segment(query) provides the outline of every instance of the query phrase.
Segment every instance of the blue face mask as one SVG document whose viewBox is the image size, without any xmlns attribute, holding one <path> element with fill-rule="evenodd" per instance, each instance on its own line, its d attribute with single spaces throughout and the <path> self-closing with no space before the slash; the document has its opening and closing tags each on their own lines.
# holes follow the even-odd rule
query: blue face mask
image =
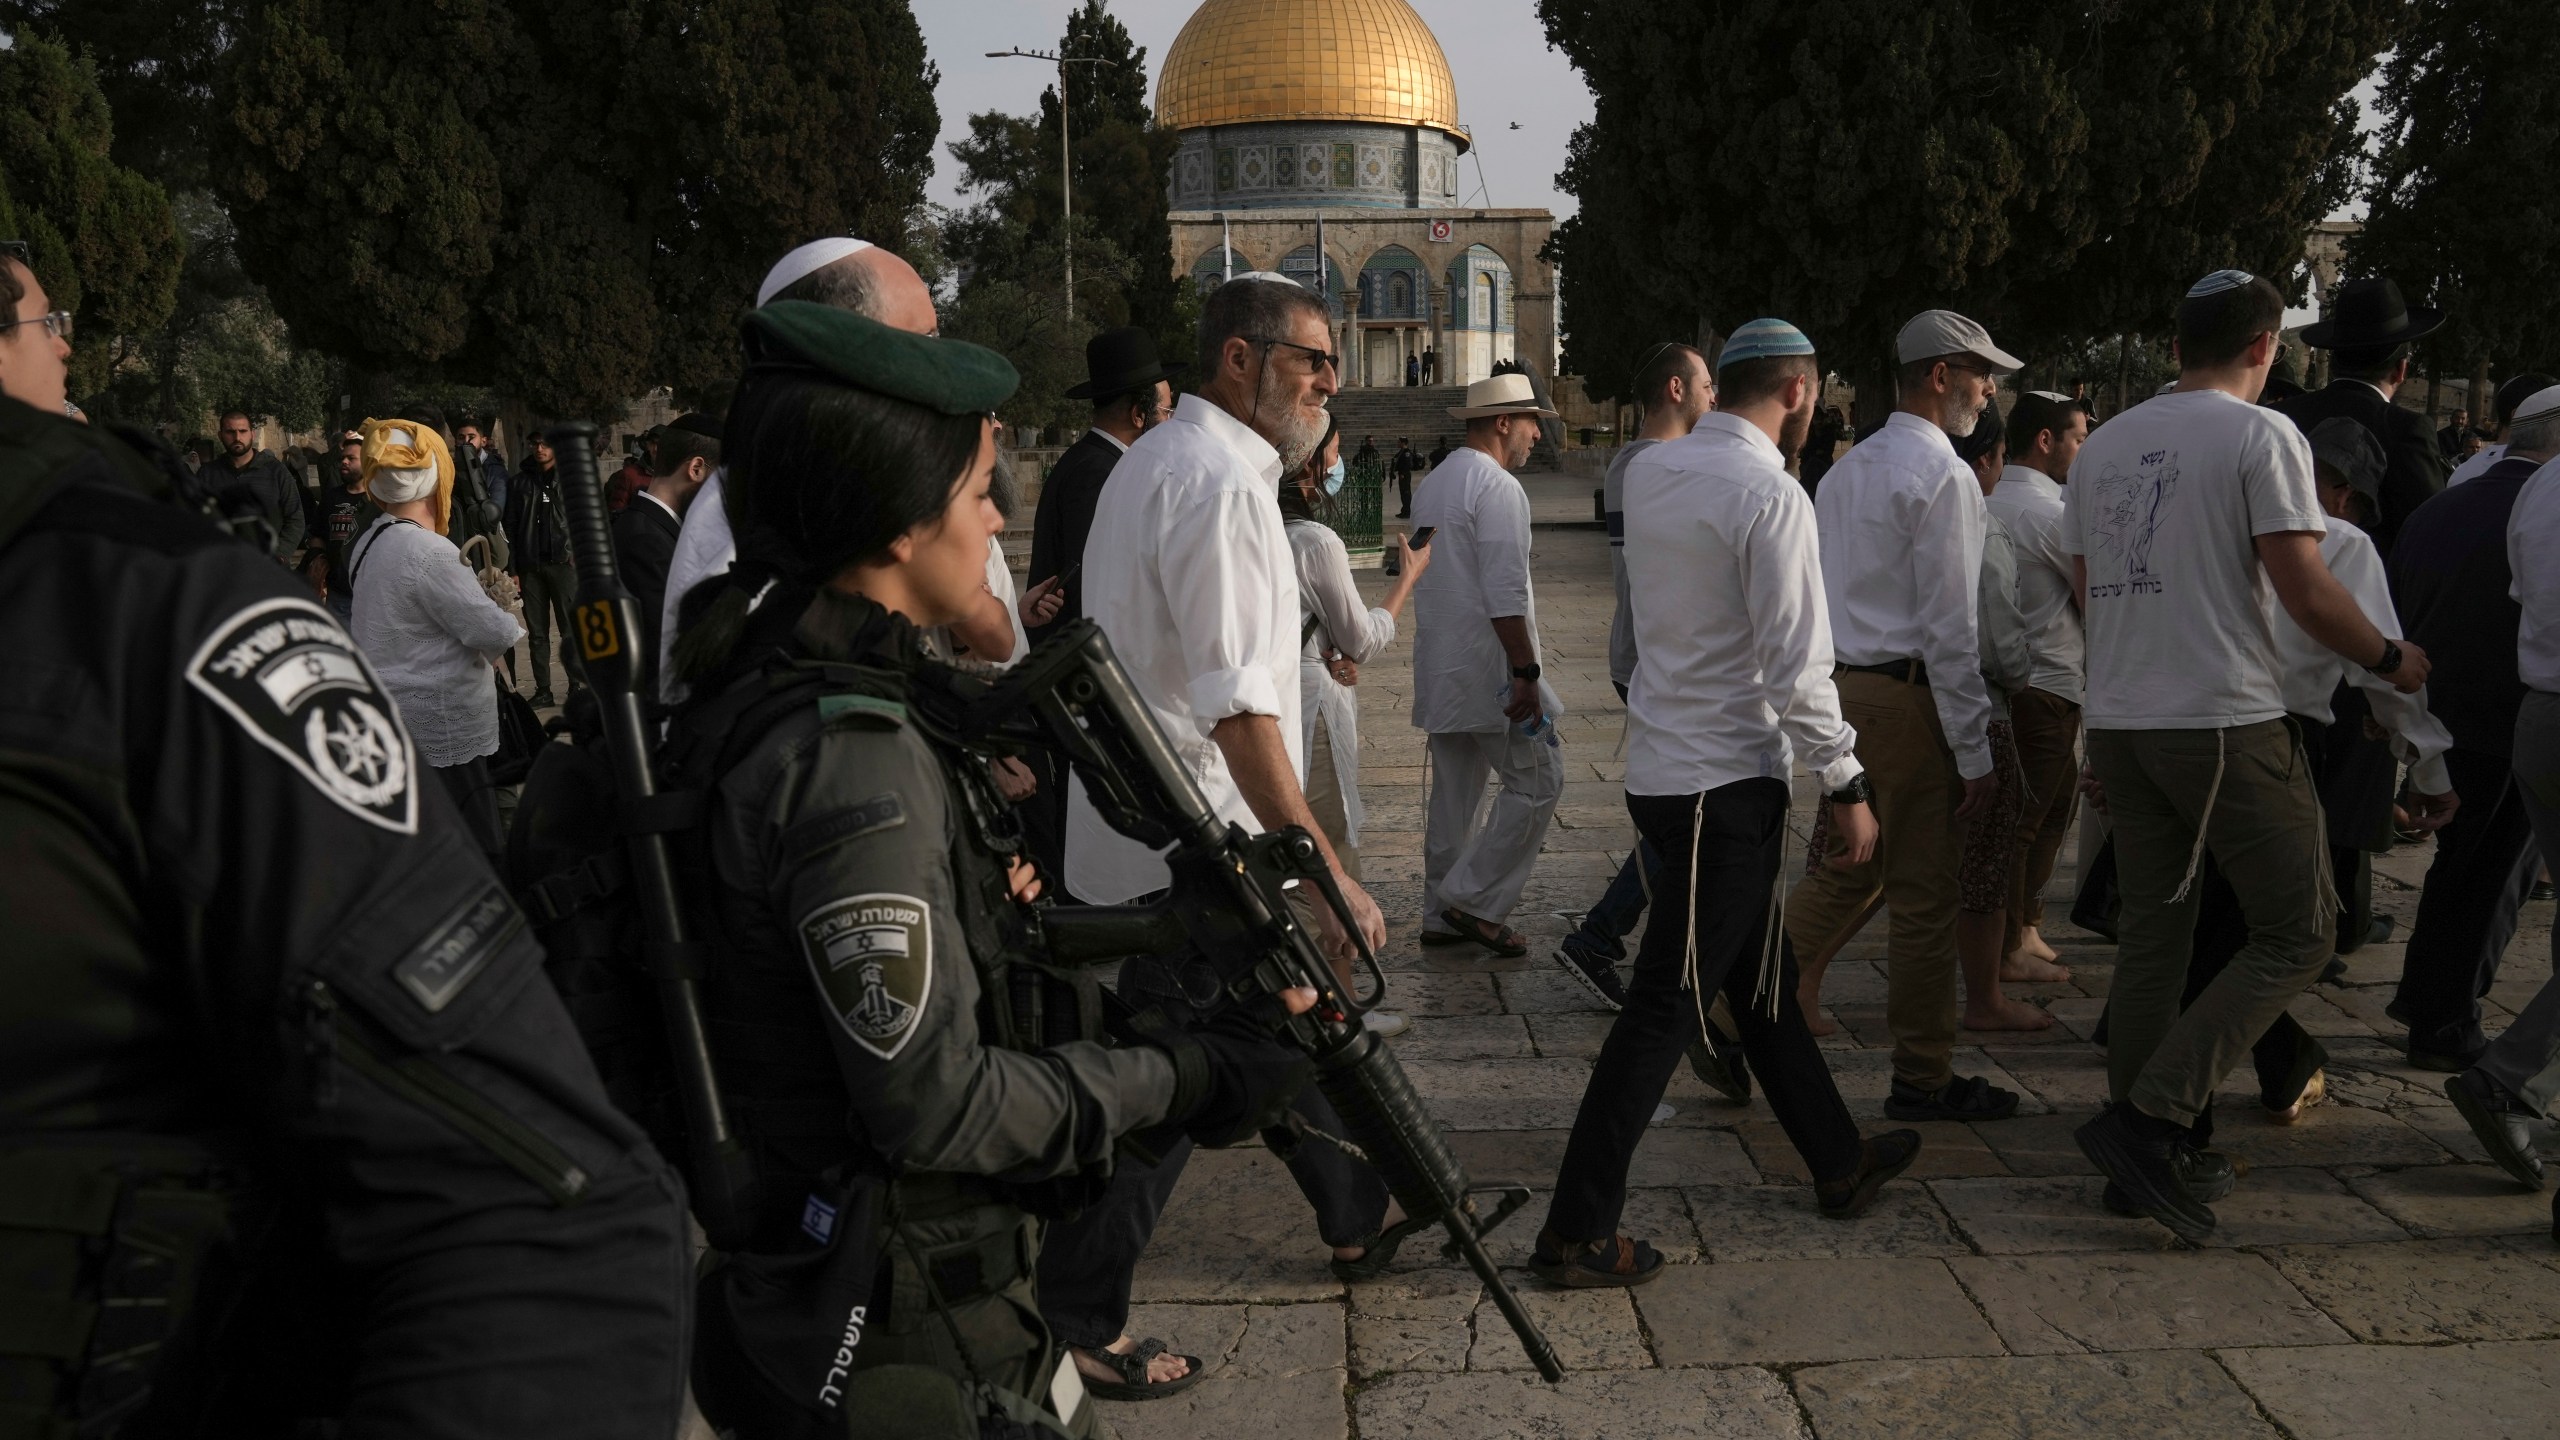
<svg viewBox="0 0 2560 1440">
<path fill-rule="evenodd" d="M 1338 496 L 1346 484 L 1346 467 L 1344 461 L 1337 457 L 1325 473 L 1322 484 L 1325 494 L 1329 497 Z"/>
</svg>

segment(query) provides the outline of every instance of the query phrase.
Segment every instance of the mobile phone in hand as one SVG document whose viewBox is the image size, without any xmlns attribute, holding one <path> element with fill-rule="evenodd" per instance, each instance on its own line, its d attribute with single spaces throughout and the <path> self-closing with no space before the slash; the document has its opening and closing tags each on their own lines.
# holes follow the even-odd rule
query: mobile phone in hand
<svg viewBox="0 0 2560 1440">
<path fill-rule="evenodd" d="M 1415 550 L 1419 550 L 1427 547 L 1437 527 L 1425 526 L 1414 530 L 1407 537 L 1407 548 Z"/>
</svg>

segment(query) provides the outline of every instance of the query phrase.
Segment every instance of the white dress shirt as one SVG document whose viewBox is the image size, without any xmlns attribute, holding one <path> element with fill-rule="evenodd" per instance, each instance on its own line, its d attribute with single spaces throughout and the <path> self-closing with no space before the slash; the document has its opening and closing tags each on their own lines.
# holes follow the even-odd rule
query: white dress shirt
<svg viewBox="0 0 2560 1440">
<path fill-rule="evenodd" d="M 1985 513 L 1985 541 L 1977 597 L 1978 628 L 1982 674 L 1994 706 L 1994 719 L 2005 719 L 2007 700 L 2030 685 L 2033 664 L 2028 625 L 2018 600 L 2020 567 L 2014 542 L 1997 516 Z"/>
<path fill-rule="evenodd" d="M 1631 612 L 1629 584 L 1624 559 L 1623 476 L 1632 458 L 1660 442 L 1641 438 L 1623 444 L 1604 474 L 1603 513 L 1610 546 L 1615 603 L 1609 637 L 1609 666 L 1612 683 L 1623 688 L 1631 685 L 1637 657 Z"/>
<path fill-rule="evenodd" d="M 669 705 L 682 701 L 690 689 L 673 678 L 672 651 L 678 637 L 680 605 L 687 593 L 697 585 L 730 569 L 736 558 L 736 544 L 724 503 L 725 468 L 713 471 L 687 508 L 671 558 L 662 610 L 658 662 L 661 696 Z"/>
<path fill-rule="evenodd" d="M 1503 712 L 1511 683 L 1511 663 L 1490 622 L 1498 617 L 1521 617 L 1527 622 L 1534 659 L 1538 652 L 1534 597 L 1530 577 L 1530 508 L 1521 484 L 1485 451 L 1461 446 L 1415 487 L 1413 527 L 1432 527 L 1432 562 L 1413 590 L 1415 620 L 1413 724 L 1429 733 L 1498 732 L 1510 724 Z M 1542 703 L 1552 697 L 1542 686 Z"/>
<path fill-rule="evenodd" d="M 1813 509 L 1764 431 L 1733 415 L 1709 412 L 1688 436 L 1655 445 L 1629 463 L 1624 479 L 1625 547 L 1638 658 L 1628 703 L 1626 790 L 1637 795 L 1691 795 L 1750 778 L 1787 779 L 1799 758 L 1827 791 L 1844 787 L 1863 771 L 1832 680 L 1833 654 Z"/>
<path fill-rule="evenodd" d="M 2560 566 L 2547 558 L 2560 553 L 2560 458 L 2538 468 L 2519 493 L 2510 517 L 2507 544 L 2512 576 L 2510 595 L 2522 606 L 2518 667 L 2523 684 L 2534 690 L 2560 694 Z M 2528 563 L 2528 556 L 2545 556 L 2542 562 Z"/>
<path fill-rule="evenodd" d="M 1218 722 L 1237 714 L 1273 715 L 1294 771 L 1305 773 L 1300 706 L 1298 573 L 1276 501 L 1281 460 L 1270 444 L 1220 407 L 1197 395 L 1185 395 L 1171 419 L 1138 438 L 1101 489 L 1084 562 L 1086 613 L 1100 626 L 1170 744 L 1219 814 L 1253 833 L 1265 828 L 1243 799 L 1210 732 Z M 1071 790 L 1066 863 L 1069 890 L 1090 903 L 1119 903 L 1168 887 L 1170 874 L 1158 854 L 1112 830 L 1090 803 L 1079 780 Z"/>
<path fill-rule="evenodd" d="M 410 521 L 383 515 L 351 547 L 352 634 L 395 703 L 422 758 L 432 767 L 455 766 L 497 751 L 499 738 L 494 658 L 512 649 L 525 632 L 523 625 L 486 595 L 450 540 Z"/>
<path fill-rule="evenodd" d="M 2078 705 L 2084 694 L 2085 640 L 2075 598 L 2076 581 L 2072 555 L 2062 543 L 2063 488 L 2040 470 L 2009 464 L 1986 502 L 1986 509 L 2007 528 L 2016 551 L 2019 570 L 2018 601 L 2029 630 L 2032 687 Z"/>
<path fill-rule="evenodd" d="M 2477 478 L 2505 457 L 2508 447 L 2503 443 L 2488 443 L 2454 469 L 2446 482 L 2446 488 Z"/>
<path fill-rule="evenodd" d="M 1873 665 L 1915 658 L 1924 661 L 1934 703 L 1960 774 L 1971 780 L 1993 769 L 1987 734 L 1992 702 L 1979 670 L 1977 587 L 1985 529 L 1983 501 L 1976 473 L 1958 457 L 1945 431 L 1915 415 L 1896 410 L 1874 434 L 1857 444 L 1825 475 L 1816 499 L 1822 569 L 1837 659 L 1843 665 Z"/>
<path fill-rule="evenodd" d="M 2410 766 L 2410 783 L 2422 794 L 2441 795 L 2453 787 L 2442 757 L 2453 744 L 2449 731 L 2428 710 L 2424 690 L 2408 695 L 2314 640 L 2278 605 L 2275 611 L 2275 635 L 2286 711 L 2324 724 L 2334 720 L 2332 701 L 2339 682 L 2348 680 L 2364 690 L 2378 722 L 2401 742 L 2395 749 Z M 2318 545 L 2323 560 L 2376 628 L 2395 642 L 2403 637 L 2383 562 L 2368 534 L 2352 523 L 2334 520 Z"/>
<path fill-rule="evenodd" d="M 1301 632 L 1307 635 L 1299 656 L 1303 754 L 1312 755 L 1314 727 L 1320 717 L 1326 727 L 1336 788 L 1342 799 L 1347 841 L 1356 846 L 1365 814 L 1358 790 L 1358 701 L 1354 691 L 1335 680 L 1323 656 L 1329 648 L 1356 663 L 1367 664 L 1395 640 L 1396 617 L 1383 608 L 1365 606 L 1352 576 L 1344 543 L 1332 528 L 1310 519 L 1290 519 L 1285 526 L 1297 568 Z"/>
</svg>

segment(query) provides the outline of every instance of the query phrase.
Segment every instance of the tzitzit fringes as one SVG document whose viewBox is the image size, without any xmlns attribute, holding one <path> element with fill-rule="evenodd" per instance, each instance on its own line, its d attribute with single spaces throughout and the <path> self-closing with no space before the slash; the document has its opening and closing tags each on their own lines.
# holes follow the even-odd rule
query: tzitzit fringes
<svg viewBox="0 0 2560 1440">
<path fill-rule="evenodd" d="M 1699 1041 L 1712 1057 L 1715 1053 L 1712 1030 L 1707 1021 L 1707 1008 L 1699 981 L 1696 933 L 1697 879 L 1699 841 L 1702 832 L 1704 794 L 1694 797 L 1690 853 L 1688 859 L 1688 883 L 1686 897 L 1686 933 L 1684 963 L 1684 978 L 1696 1007 L 1699 1024 Z"/>
<path fill-rule="evenodd" d="M 2196 834 L 2185 873 L 2178 888 L 2168 899 L 2171 904 L 2181 903 L 2188 897 L 2206 850 L 2210 823 L 2227 763 L 2227 731 L 2217 730 L 2217 756 L 2216 767 L 2196 829 Z"/>
</svg>

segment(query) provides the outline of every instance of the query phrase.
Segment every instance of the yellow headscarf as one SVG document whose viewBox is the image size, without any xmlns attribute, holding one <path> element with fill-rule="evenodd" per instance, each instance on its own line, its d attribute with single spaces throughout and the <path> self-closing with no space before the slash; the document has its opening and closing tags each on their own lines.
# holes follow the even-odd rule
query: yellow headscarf
<svg viewBox="0 0 2560 1440">
<path fill-rule="evenodd" d="M 434 495 L 434 528 L 439 535 L 448 534 L 450 501 L 455 476 L 454 463 L 444 441 L 434 429 L 422 423 L 403 419 L 366 419 L 361 427 L 363 440 L 359 488 L 369 491 L 375 473 L 380 469 L 417 470 L 432 466 L 436 477 Z M 402 445 L 391 438 L 394 432 L 405 432 L 412 442 Z"/>
</svg>

